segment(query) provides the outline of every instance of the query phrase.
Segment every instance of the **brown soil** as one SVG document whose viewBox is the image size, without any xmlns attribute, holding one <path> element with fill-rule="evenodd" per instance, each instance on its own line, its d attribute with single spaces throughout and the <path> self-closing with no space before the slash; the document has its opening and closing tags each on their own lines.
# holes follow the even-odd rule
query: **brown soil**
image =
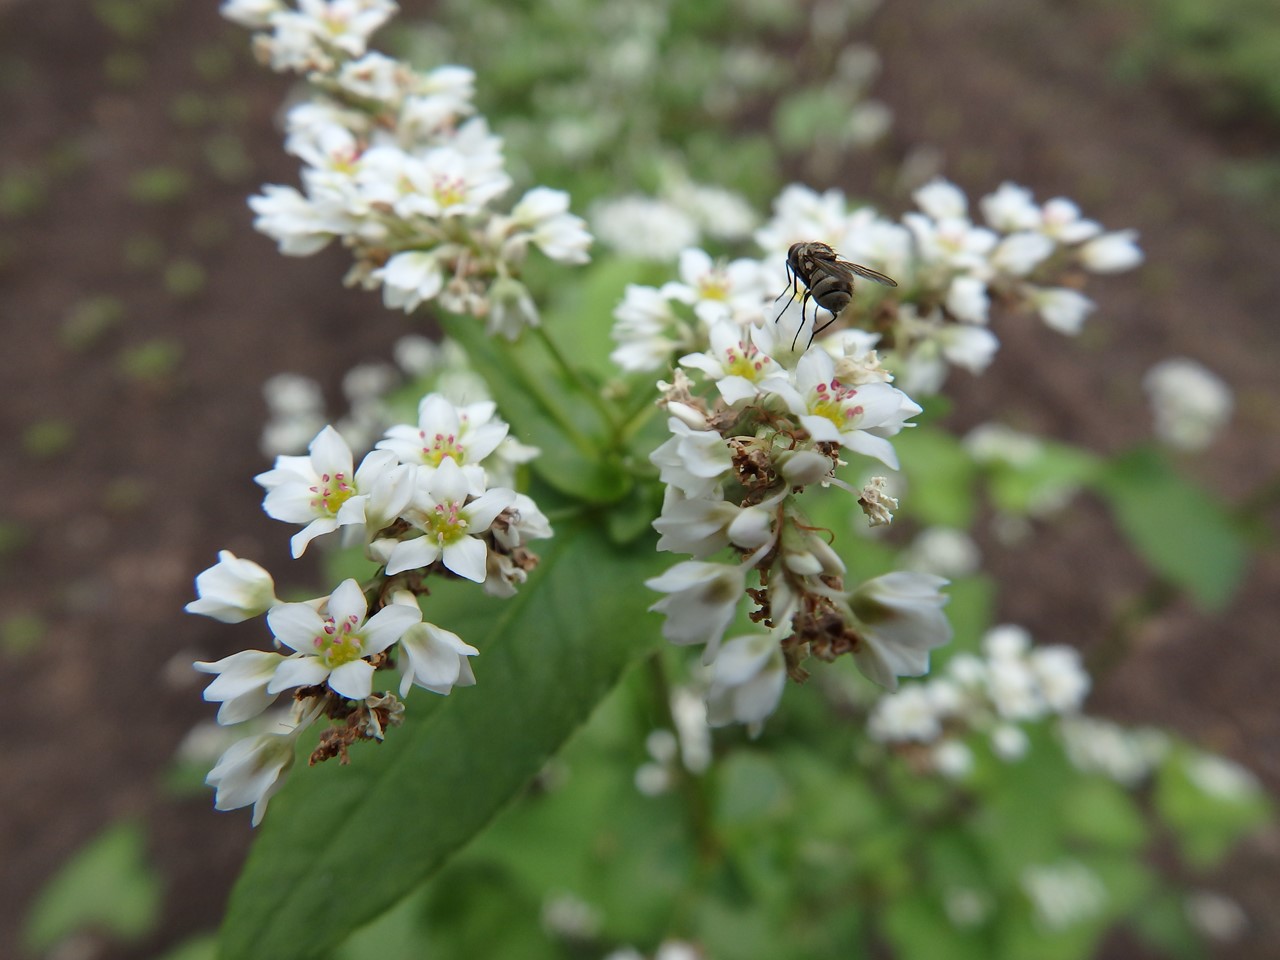
<svg viewBox="0 0 1280 960">
<path fill-rule="evenodd" d="M 141 947 L 102 944 L 87 956 L 146 958 L 217 922 L 250 836 L 245 816 L 214 814 L 207 796 L 175 803 L 159 786 L 176 746 L 193 724 L 212 715 L 183 664 L 253 645 L 257 634 L 182 615 L 193 577 L 223 546 L 305 582 L 309 567 L 287 560 L 283 529 L 259 514 L 261 383 L 282 369 L 308 372 L 331 389 L 354 363 L 382 358 L 411 321 L 338 284 L 346 265 L 340 251 L 302 260 L 284 259 L 252 229 L 244 198 L 262 182 L 294 182 L 295 165 L 281 153 L 272 119 L 289 85 L 248 62 L 242 32 L 218 21 L 212 2 L 179 5 L 163 18 L 158 35 L 129 45 L 113 37 L 79 3 L 0 0 L 0 175 L 33 167 L 71 145 L 87 162 L 53 180 L 47 201 L 24 217 L 0 223 L 0 284 L 9 400 L 0 411 L 7 451 L 0 463 L 0 488 L 10 492 L 0 519 L 21 525 L 28 542 L 0 558 L 2 618 L 31 613 L 48 621 L 47 638 L 33 653 L 3 653 L 0 690 L 13 722 L 0 794 L 0 956 L 20 956 L 17 933 L 32 897 L 57 866 L 105 826 L 125 816 L 146 821 L 153 860 L 166 883 L 163 927 Z M 1090 6 L 1049 0 L 897 0 L 879 14 L 869 37 L 886 62 L 877 92 L 896 113 L 890 155 L 921 144 L 938 147 L 946 173 L 976 195 L 1008 178 L 1034 187 L 1038 196 L 1069 195 L 1110 226 L 1138 227 L 1150 264 L 1140 272 L 1097 284 L 1101 309 L 1081 343 L 1026 324 L 1004 324 L 1000 356 L 990 376 L 957 382 L 958 424 L 1009 415 L 1020 425 L 1104 451 L 1118 451 L 1150 434 L 1139 378 L 1152 363 L 1174 353 L 1198 357 L 1236 386 L 1240 410 L 1232 430 L 1194 470 L 1226 496 L 1237 500 L 1277 473 L 1276 312 L 1280 230 L 1215 189 L 1215 175 L 1230 152 L 1164 93 L 1110 83 L 1106 66 L 1116 24 Z M 1280 713 L 1273 708 L 1277 659 L 1271 616 L 1280 587 L 1280 561 L 1273 553 L 1258 560 L 1230 613 L 1210 618 L 1181 603 L 1142 629 L 1126 661 L 1099 681 L 1093 709 L 1128 722 L 1165 725 L 1243 762 L 1280 791 Z M 1030 626 L 1041 641 L 1093 646 L 1117 610 L 1142 589 L 1148 576 L 1122 546 L 1101 506 L 1089 504 L 1069 522 L 1049 523 L 1027 548 L 986 544 L 986 561 L 1002 583 L 1001 616 Z M 1218 953 L 1223 958 L 1264 957 L 1280 942 L 1280 842 L 1273 831 L 1205 882 L 1238 898 L 1252 922 L 1245 940 Z M 160 240 L 164 260 L 193 257 L 206 271 L 204 288 L 184 298 L 164 291 L 156 268 L 127 269 L 124 246 L 140 234 Z M 59 341 L 63 318 L 75 304 L 100 293 L 120 297 L 127 315 L 89 350 L 70 350 Z M 159 337 L 180 344 L 184 355 L 172 375 L 143 383 L 120 374 L 120 353 Z M 174 202 L 145 204 L 129 199 L 127 184 L 136 171 L 163 165 L 187 170 L 192 189 Z M 187 89 L 240 100 L 244 116 L 187 127 L 167 119 L 177 95 Z M 204 144 L 218 130 L 241 137 L 251 169 L 230 182 L 209 171 Z M 30 425 L 53 418 L 74 426 L 74 442 L 56 457 L 17 451 Z M 103 83 L 103 59 L 125 48 L 142 52 L 147 77 L 133 88 Z M 192 57 L 217 45 L 236 52 L 235 69 L 216 84 L 200 77 Z M 869 159 L 851 168 L 847 187 L 866 194 L 877 176 Z M 1141 955 L 1117 939 L 1107 956 Z"/>
</svg>

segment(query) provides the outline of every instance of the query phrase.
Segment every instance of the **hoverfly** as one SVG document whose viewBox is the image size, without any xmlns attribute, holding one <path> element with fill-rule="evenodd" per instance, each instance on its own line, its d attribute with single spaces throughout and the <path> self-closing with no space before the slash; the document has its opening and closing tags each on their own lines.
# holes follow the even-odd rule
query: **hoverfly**
<svg viewBox="0 0 1280 960">
<path fill-rule="evenodd" d="M 775 299 L 775 303 L 790 291 L 792 301 L 800 292 L 800 286 L 805 287 L 802 299 L 802 317 L 793 340 L 792 350 L 804 325 L 806 306 L 811 298 L 815 303 L 814 327 L 810 340 L 810 345 L 819 333 L 836 320 L 852 299 L 855 275 L 891 287 L 897 287 L 896 281 L 872 269 L 840 259 L 831 246 L 821 242 L 797 242 L 790 247 L 787 258 L 787 272 L 790 282 L 787 288 Z M 833 315 L 822 327 L 817 326 L 817 310 L 819 306 L 829 311 Z"/>
</svg>

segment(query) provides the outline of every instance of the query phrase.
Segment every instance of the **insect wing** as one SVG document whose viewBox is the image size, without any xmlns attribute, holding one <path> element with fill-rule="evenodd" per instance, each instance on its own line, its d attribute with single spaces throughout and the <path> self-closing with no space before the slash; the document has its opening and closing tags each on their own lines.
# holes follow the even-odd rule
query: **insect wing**
<svg viewBox="0 0 1280 960">
<path fill-rule="evenodd" d="M 844 261 L 837 261 L 840 265 L 848 269 L 850 273 L 886 286 L 894 287 L 898 286 L 897 282 L 891 278 L 883 274 L 864 266 Z"/>
</svg>

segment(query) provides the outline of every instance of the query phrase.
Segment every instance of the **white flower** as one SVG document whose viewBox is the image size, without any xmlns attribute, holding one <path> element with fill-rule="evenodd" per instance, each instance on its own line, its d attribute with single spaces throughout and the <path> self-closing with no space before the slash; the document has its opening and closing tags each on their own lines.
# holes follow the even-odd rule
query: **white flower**
<svg viewBox="0 0 1280 960">
<path fill-rule="evenodd" d="M 1184 358 L 1171 358 L 1158 363 L 1144 376 L 1143 383 L 1149 397 L 1154 417 L 1157 436 L 1170 445 L 1181 450 L 1196 451 L 1205 449 L 1225 426 L 1231 415 L 1233 404 L 1232 392 L 1226 383 L 1198 362 Z"/>
<path fill-rule="evenodd" d="M 590 220 L 596 237 L 621 255 L 643 259 L 666 262 L 674 261 L 681 250 L 695 245 L 698 240 L 698 227 L 691 217 L 670 203 L 642 196 L 628 196 L 599 202 L 591 209 Z"/>
<path fill-rule="evenodd" d="M 610 355 L 611 360 L 623 369 L 632 372 L 657 370 L 665 366 L 680 343 L 680 339 L 673 335 L 679 323 L 667 298 L 656 288 L 628 283 L 622 303 L 613 311 L 615 321 L 610 335 L 619 344 Z"/>
<path fill-rule="evenodd" d="M 313 202 L 293 187 L 276 185 L 266 185 L 261 196 L 252 196 L 248 202 L 255 215 L 254 228 L 277 241 L 281 253 L 290 256 L 307 256 L 325 247 L 335 236 L 343 234 L 354 227 L 356 221 L 340 209 L 328 204 Z"/>
<path fill-rule="evenodd" d="M 1188 779 L 1206 794 L 1224 801 L 1235 802 L 1250 800 L 1261 794 L 1262 789 L 1255 775 L 1239 764 L 1226 758 L 1206 753 L 1201 753 L 1188 760 L 1185 768 Z"/>
<path fill-rule="evenodd" d="M 1091 686 L 1091 680 L 1084 668 L 1078 651 L 1073 648 L 1064 646 L 1050 646 L 1033 650 L 1030 654 L 1030 665 L 1039 685 L 1041 695 L 1051 710 L 1061 714 L 1072 712 L 1079 709 Z"/>
<path fill-rule="evenodd" d="M 312 442 L 307 456 L 278 456 L 275 468 L 253 478 L 267 491 L 263 506 L 269 516 L 286 522 L 308 524 L 290 540 L 294 558 L 301 556 L 312 539 L 347 525 L 365 523 L 365 508 L 369 498 L 367 492 L 390 465 L 384 456 L 370 454 L 354 472 L 350 448 L 333 427 L 327 425 Z"/>
<path fill-rule="evenodd" d="M 745 568 L 740 565 L 729 565 L 692 560 L 678 563 L 659 576 L 645 581 L 646 587 L 669 595 L 651 606 L 650 610 L 667 615 L 662 630 L 665 638 L 677 645 L 708 644 L 702 661 L 709 664 L 714 658 L 724 633 L 732 619 L 745 589 Z"/>
<path fill-rule="evenodd" d="M 419 401 L 417 426 L 397 425 L 386 430 L 386 438 L 377 443 L 377 449 L 392 451 L 403 463 L 418 463 L 435 470 L 446 459 L 451 459 L 460 467 L 480 464 L 495 451 L 508 434 L 509 425 L 496 418 L 496 404 L 489 401 L 457 406 L 438 393 L 430 393 Z"/>
<path fill-rule="evenodd" d="M 988 225 L 1002 232 L 1009 233 L 1037 228 L 1041 222 L 1041 210 L 1033 201 L 1032 193 L 1029 189 L 1006 181 L 993 193 L 983 198 L 979 203 L 983 216 Z"/>
<path fill-rule="evenodd" d="M 710 347 L 706 352 L 690 354 L 680 358 L 680 365 L 701 371 L 714 381 L 725 402 L 731 405 L 752 399 L 759 394 L 759 385 L 771 379 L 785 378 L 786 374 L 776 362 L 758 346 L 758 342 L 772 343 L 772 328 L 752 328 L 751 337 L 744 337 L 745 329 L 731 320 L 725 319 L 711 324 L 709 328 Z"/>
<path fill-rule="evenodd" d="M 262 713 L 276 698 L 276 693 L 267 693 L 267 688 L 277 669 L 285 658 L 277 653 L 252 650 L 245 650 L 213 662 L 198 661 L 192 665 L 197 671 L 218 675 L 204 690 L 203 697 L 207 702 L 221 702 L 217 717 L 218 723 L 224 725 L 238 723 Z"/>
<path fill-rule="evenodd" d="M 284 9 L 282 0 L 224 0 L 219 9 L 220 14 L 225 18 L 246 27 L 253 29 L 265 29 L 269 24 L 271 15 Z"/>
<path fill-rule="evenodd" d="M 963 218 L 967 216 L 967 199 L 964 193 L 952 183 L 940 178 L 936 178 L 915 191 L 912 196 L 918 207 L 935 220 Z"/>
<path fill-rule="evenodd" d="M 253 805 L 252 825 L 256 827 L 264 816 L 270 799 L 282 784 L 281 776 L 292 766 L 295 754 L 295 746 L 302 724 L 281 733 L 267 733 L 239 740 L 226 750 L 206 778 L 205 783 L 216 788 L 215 809 L 225 811 Z"/>
<path fill-rule="evenodd" d="M 1085 922 L 1101 914 L 1108 902 L 1107 889 L 1095 873 L 1079 861 L 1067 860 L 1057 864 L 1027 867 L 1020 878 L 1022 888 L 1032 903 L 1038 922 L 1049 931 L 1059 931 Z"/>
<path fill-rule="evenodd" d="M 764 277 L 758 260 L 740 259 L 726 265 L 717 263 L 702 249 L 688 248 L 680 252 L 678 268 L 680 282 L 667 283 L 662 289 L 663 296 L 692 306 L 695 314 L 703 323 L 709 325 L 721 320 L 732 320 L 740 325 L 763 317 L 763 303 L 766 298 Z"/>
<path fill-rule="evenodd" d="M 444 273 L 440 265 L 441 248 L 430 251 L 413 250 L 396 254 L 387 260 L 384 266 L 373 272 L 372 278 L 383 283 L 383 302 L 389 308 L 411 312 L 423 303 L 438 296 L 444 285 Z"/>
<path fill-rule="evenodd" d="M 185 605 L 185 610 L 190 613 L 205 615 L 225 623 L 237 623 L 260 615 L 278 602 L 274 593 L 274 582 L 269 572 L 253 561 L 239 558 L 226 549 L 218 552 L 219 563 L 197 575 L 195 583 L 198 599 Z"/>
<path fill-rule="evenodd" d="M 1026 231 L 1011 234 L 1002 239 L 991 255 L 991 266 L 998 271 L 1010 275 L 1020 277 L 1025 276 L 1052 254 L 1055 246 L 1052 240 L 1040 233 Z"/>
<path fill-rule="evenodd" d="M 732 543 L 745 549 L 753 549 L 762 545 L 772 536 L 772 513 L 758 506 L 743 508 L 715 496 L 703 499 L 687 499 L 675 487 L 667 486 L 661 515 L 651 524 L 661 535 L 657 545 L 658 550 L 691 554 L 698 559 L 709 556 Z"/>
<path fill-rule="evenodd" d="M 659 469 L 662 482 L 677 489 L 688 498 L 700 498 L 709 496 L 732 466 L 731 452 L 724 438 L 715 431 L 694 429 L 675 416 L 668 418 L 668 427 L 673 436 L 652 452 L 649 459 Z"/>
<path fill-rule="evenodd" d="M 469 686 L 475 684 L 475 677 L 469 662 L 470 657 L 478 655 L 479 651 L 451 632 L 428 622 L 424 621 L 409 627 L 400 640 L 400 648 L 403 654 L 400 664 L 402 679 L 399 692 L 401 697 L 406 696 L 411 687 L 415 685 L 442 695 L 448 695 L 454 686 Z M 410 601 L 416 608 L 417 604 L 410 594 Z"/>
<path fill-rule="evenodd" d="M 711 684 L 707 693 L 707 720 L 713 726 L 722 726 L 731 723 L 744 723 L 753 736 L 758 733 L 767 717 L 775 711 L 786 681 L 785 663 L 778 637 L 772 634 L 755 634 L 728 640 L 718 654 L 711 667 Z"/>
<path fill-rule="evenodd" d="M 499 514 L 515 502 L 515 492 L 506 488 L 493 488 L 470 500 L 471 486 L 463 469 L 450 457 L 446 457 L 434 471 L 420 473 L 413 501 L 403 516 L 415 527 L 423 532 L 422 536 L 394 543 L 386 557 L 386 575 L 427 566 L 439 560 L 448 569 L 460 576 L 478 583 L 485 582 L 488 547 L 482 537 Z"/>
<path fill-rule="evenodd" d="M 835 379 L 833 358 L 822 349 L 810 349 L 801 358 L 795 370 L 795 387 L 785 384 L 771 385 L 770 389 L 781 397 L 815 442 L 834 442 L 856 452 L 879 459 L 892 469 L 898 469 L 898 461 L 891 444 L 881 434 L 891 435 L 901 429 L 906 419 L 920 412 L 921 408 L 901 391 L 882 382 L 867 383 L 855 388 L 846 385 Z"/>
<path fill-rule="evenodd" d="M 1040 288 L 1028 287 L 1032 304 L 1047 326 L 1063 334 L 1074 335 L 1079 333 L 1088 314 L 1093 311 L 1095 306 L 1092 300 L 1079 292 L 1068 288 Z"/>
<path fill-rule="evenodd" d="M 1085 243 L 1079 250 L 1080 259 L 1085 268 L 1095 273 L 1115 273 L 1129 270 L 1142 262 L 1144 256 L 1136 243 L 1137 232 L 1133 229 L 1103 234 Z"/>
<path fill-rule="evenodd" d="M 926 528 L 919 533 L 902 558 L 905 565 L 911 570 L 947 577 L 963 577 L 974 573 L 979 569 L 980 559 L 979 547 L 964 530 L 935 526 Z"/>
<path fill-rule="evenodd" d="M 941 735 L 942 729 L 939 712 L 926 684 L 914 684 L 881 697 L 868 717 L 868 732 L 874 739 L 891 742 L 908 741 L 912 740 L 923 743 L 933 742 Z"/>
<path fill-rule="evenodd" d="M 565 192 L 544 187 L 536 187 L 528 192 L 513 208 L 512 216 L 516 223 L 530 231 L 531 240 L 551 259 L 564 263 L 581 264 L 589 261 L 588 249 L 592 239 L 582 219 L 569 213 L 569 195 Z"/>
<path fill-rule="evenodd" d="M 897 690 L 897 676 L 919 676 L 928 671 L 929 651 L 948 642 L 952 634 L 951 626 L 942 609 L 949 599 L 939 591 L 948 582 L 941 577 L 898 571 L 864 582 L 849 596 L 849 606 L 858 621 L 857 627 L 861 640 L 854 652 L 855 661 L 862 673 L 875 682 L 891 690 Z"/>
<path fill-rule="evenodd" d="M 363 700 L 371 694 L 374 666 L 366 658 L 382 652 L 398 640 L 411 625 L 421 621 L 421 610 L 415 605 L 390 603 L 366 620 L 367 602 L 355 579 L 348 579 L 338 586 L 328 599 L 325 613 L 321 613 L 310 603 L 293 603 L 277 605 L 268 615 L 268 623 L 277 641 L 300 654 L 281 662 L 266 691 L 273 694 L 288 688 L 326 683 L 336 693 L 351 700 Z"/>
<path fill-rule="evenodd" d="M 945 303 L 946 308 L 956 319 L 968 324 L 987 324 L 990 305 L 986 284 L 983 280 L 972 276 L 959 276 L 952 280 L 947 292 Z"/>
<path fill-rule="evenodd" d="M 935 769 L 944 776 L 954 780 L 962 779 L 970 773 L 973 767 L 973 754 L 967 745 L 957 740 L 945 740 L 935 747 L 932 754 L 932 758 Z"/>
<path fill-rule="evenodd" d="M 1073 202 L 1065 198 L 1054 198 L 1047 202 L 1042 209 L 1040 230 L 1052 239 L 1065 244 L 1077 244 L 1096 236 L 1101 232 L 1101 228 L 1096 222 L 1081 218 L 1078 206 Z"/>
<path fill-rule="evenodd" d="M 990 739 L 993 752 L 1004 761 L 1013 761 L 1025 756 L 1030 744 L 1029 738 L 1022 728 L 1011 724 L 1000 724 L 991 731 Z"/>
</svg>

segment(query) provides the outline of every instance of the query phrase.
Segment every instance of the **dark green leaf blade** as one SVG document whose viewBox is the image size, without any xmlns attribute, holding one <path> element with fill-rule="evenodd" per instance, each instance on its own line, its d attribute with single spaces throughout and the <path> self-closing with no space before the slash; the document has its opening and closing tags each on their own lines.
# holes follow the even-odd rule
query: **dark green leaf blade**
<svg viewBox="0 0 1280 960">
<path fill-rule="evenodd" d="M 406 722 L 378 748 L 353 751 L 352 765 L 295 770 L 290 783 L 275 800 L 231 900 L 221 936 L 221 957 L 286 959 L 317 956 L 412 890 L 476 833 L 531 778 L 591 712 L 634 658 L 654 648 L 657 631 L 644 612 L 653 599 L 641 582 L 662 565 L 662 557 L 634 542 L 626 553 L 614 549 L 598 526 L 586 520 L 562 525 L 520 595 L 505 601 L 484 597 L 472 583 L 434 586 L 425 615 L 482 649 L 474 664 L 479 683 L 442 699 L 418 690 L 410 695 Z"/>
</svg>

